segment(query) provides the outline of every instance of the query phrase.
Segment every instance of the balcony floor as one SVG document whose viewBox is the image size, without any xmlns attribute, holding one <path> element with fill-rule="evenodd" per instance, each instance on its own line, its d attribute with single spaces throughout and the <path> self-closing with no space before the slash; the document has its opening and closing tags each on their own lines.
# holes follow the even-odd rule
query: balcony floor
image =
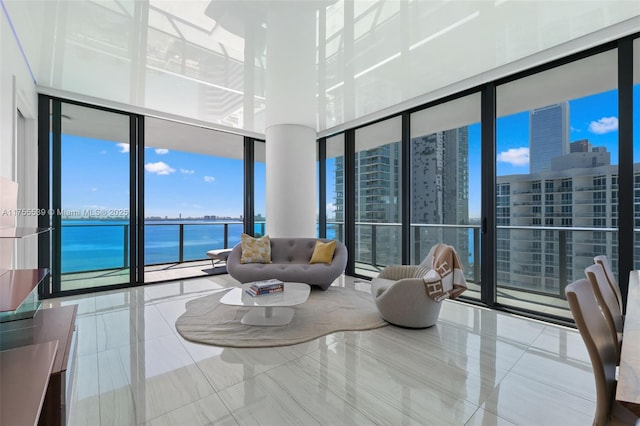
<svg viewBox="0 0 640 426">
<path fill-rule="evenodd" d="M 195 261 L 179 263 L 171 263 L 145 266 L 145 283 L 154 283 L 172 280 L 197 277 L 204 277 L 222 273 L 226 273 L 225 262 L 218 263 L 214 269 L 210 260 Z M 95 288 L 112 285 L 127 283 L 129 282 L 129 269 L 119 269 L 104 270 L 62 274 L 61 281 L 62 291 L 91 288 Z"/>
</svg>

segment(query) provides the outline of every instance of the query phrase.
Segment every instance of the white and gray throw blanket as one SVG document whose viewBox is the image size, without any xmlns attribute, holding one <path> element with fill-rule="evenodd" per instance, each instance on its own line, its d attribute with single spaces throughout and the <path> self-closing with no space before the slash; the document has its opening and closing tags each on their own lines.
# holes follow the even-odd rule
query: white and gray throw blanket
<svg viewBox="0 0 640 426">
<path fill-rule="evenodd" d="M 423 278 L 427 294 L 436 301 L 441 301 L 448 298 L 453 299 L 457 297 L 467 289 L 467 286 L 461 263 L 455 250 L 451 246 L 440 243 L 433 247 L 427 256 L 421 264 L 421 266 L 425 266 L 430 269 Z"/>
</svg>

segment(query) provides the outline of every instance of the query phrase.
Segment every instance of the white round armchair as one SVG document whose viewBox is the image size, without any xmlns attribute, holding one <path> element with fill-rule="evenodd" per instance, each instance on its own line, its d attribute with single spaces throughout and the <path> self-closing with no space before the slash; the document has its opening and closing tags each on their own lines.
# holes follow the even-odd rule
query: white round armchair
<svg viewBox="0 0 640 426">
<path fill-rule="evenodd" d="M 371 288 L 372 295 L 382 318 L 391 323 L 396 325 L 413 328 L 425 328 L 434 325 L 438 319 L 442 303 L 435 300 L 426 293 L 423 278 L 429 271 L 427 267 L 410 265 L 394 265 L 386 268 L 372 281 Z"/>
<path fill-rule="evenodd" d="M 443 244 L 435 244 L 420 265 L 395 265 L 386 267 L 371 283 L 371 293 L 382 318 L 393 324 L 411 328 L 424 328 L 432 326 L 437 322 L 442 304 L 442 300 L 459 296 L 467 288 L 461 263 L 453 247 Z"/>
</svg>

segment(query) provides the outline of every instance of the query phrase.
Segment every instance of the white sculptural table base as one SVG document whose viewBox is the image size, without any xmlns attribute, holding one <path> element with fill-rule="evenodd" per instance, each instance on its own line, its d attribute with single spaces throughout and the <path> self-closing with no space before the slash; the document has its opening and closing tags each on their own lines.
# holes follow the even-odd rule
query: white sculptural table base
<svg viewBox="0 0 640 426">
<path fill-rule="evenodd" d="M 290 323 L 295 313 L 294 306 L 305 302 L 310 294 L 310 287 L 308 284 L 292 282 L 285 282 L 283 292 L 257 296 L 251 296 L 245 292 L 250 287 L 252 283 L 243 284 L 241 287 L 233 288 L 224 296 L 220 300 L 222 304 L 237 306 L 245 306 L 252 308 L 241 318 L 241 323 L 248 325 L 263 326 L 280 326 Z"/>
</svg>

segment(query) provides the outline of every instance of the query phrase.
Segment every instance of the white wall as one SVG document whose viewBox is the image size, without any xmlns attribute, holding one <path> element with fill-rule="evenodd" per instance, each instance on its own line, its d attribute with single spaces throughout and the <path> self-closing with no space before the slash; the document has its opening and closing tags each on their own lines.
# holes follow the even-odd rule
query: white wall
<svg viewBox="0 0 640 426">
<path fill-rule="evenodd" d="M 19 47 L 7 17 L 2 10 L 0 18 L 0 176 L 18 182 L 18 208 L 37 208 L 37 96 L 36 87 Z M 37 267 L 36 238 L 30 237 L 16 245 L 17 254 L 13 267 L 28 268 Z M 17 130 L 17 113 L 18 109 L 26 119 L 24 126 L 24 143 L 16 144 Z M 17 218 L 17 226 L 35 226 L 38 218 L 22 216 Z"/>
</svg>

